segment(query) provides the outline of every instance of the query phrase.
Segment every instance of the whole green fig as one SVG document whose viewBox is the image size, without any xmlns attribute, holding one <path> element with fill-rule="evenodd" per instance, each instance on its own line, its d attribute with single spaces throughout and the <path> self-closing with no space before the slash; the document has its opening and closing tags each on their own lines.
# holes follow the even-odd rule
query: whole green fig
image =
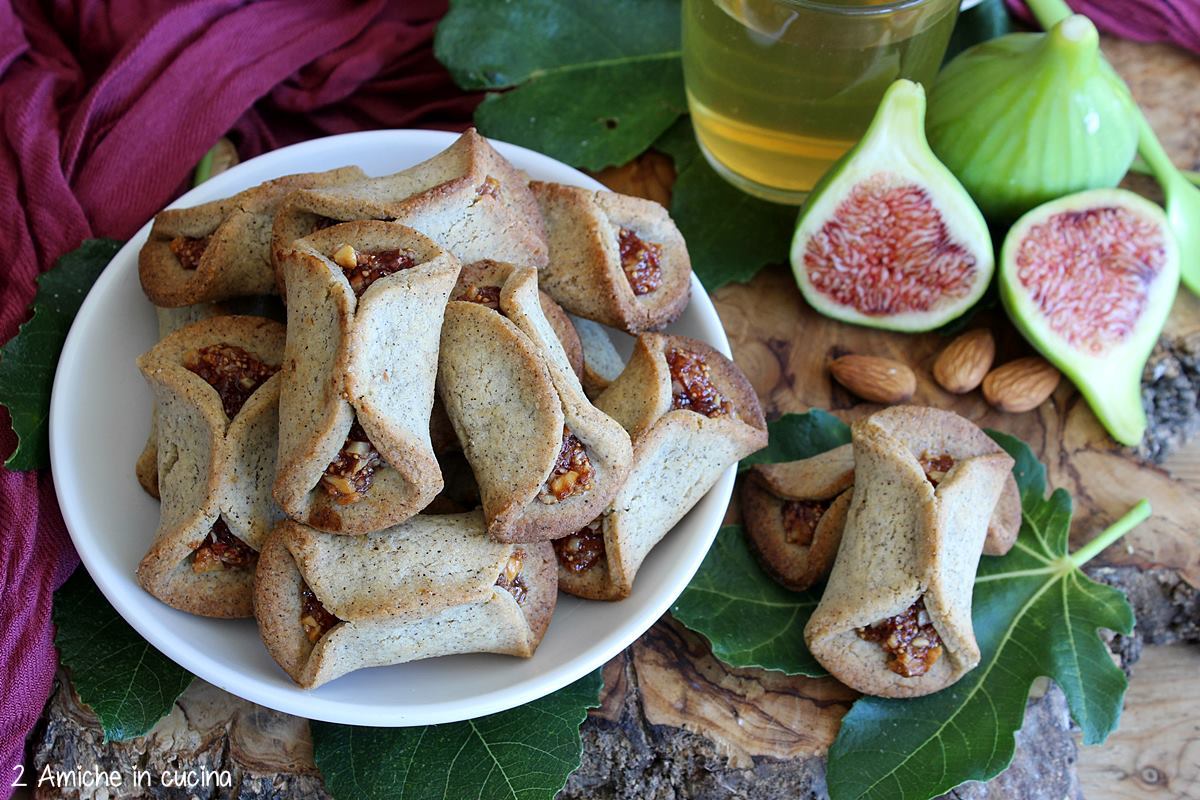
<svg viewBox="0 0 1200 800">
<path fill-rule="evenodd" d="M 940 160 L 958 177 L 988 218 L 1006 223 L 1041 203 L 1085 189 L 1115 187 L 1130 167 L 1137 148 L 1138 133 L 1134 102 L 1123 81 L 1100 56 L 1097 30 L 1087 17 L 1073 14 L 1045 33 L 1015 33 L 984 42 L 961 53 L 941 71 L 930 95 L 927 128 L 929 143 Z"/>
</svg>

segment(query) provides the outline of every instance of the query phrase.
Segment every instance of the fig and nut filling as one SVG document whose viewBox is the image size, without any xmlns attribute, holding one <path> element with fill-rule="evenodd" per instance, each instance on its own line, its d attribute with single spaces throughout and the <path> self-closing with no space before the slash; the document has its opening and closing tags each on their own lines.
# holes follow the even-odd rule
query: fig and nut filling
<svg viewBox="0 0 1200 800">
<path fill-rule="evenodd" d="M 350 285 L 356 296 L 361 296 L 372 283 L 391 274 L 416 266 L 417 258 L 415 252 L 405 249 L 393 249 L 374 252 L 360 251 L 348 244 L 343 244 L 333 253 L 332 260 L 343 270 Z"/>
<path fill-rule="evenodd" d="M 231 419 L 236 416 L 250 396 L 267 380 L 278 371 L 279 367 L 265 363 L 241 347 L 225 343 L 220 343 L 199 348 L 185 355 L 182 366 L 200 377 L 216 390 L 220 398 L 225 414 Z"/>
<path fill-rule="evenodd" d="M 501 290 L 499 286 L 488 285 L 480 286 L 473 283 L 467 285 L 454 299 L 459 301 L 476 303 L 500 312 L 500 298 Z"/>
<path fill-rule="evenodd" d="M 218 518 L 212 529 L 200 545 L 193 551 L 192 570 L 196 573 L 205 573 L 223 569 L 251 568 L 257 560 L 257 552 L 230 531 L 223 518 Z"/>
<path fill-rule="evenodd" d="M 583 443 L 564 426 L 561 448 L 555 463 L 538 496 L 543 503 L 553 504 L 590 490 L 595 472 Z"/>
<path fill-rule="evenodd" d="M 633 231 L 623 227 L 618 229 L 618 239 L 619 251 L 622 268 L 635 295 L 640 296 L 648 294 L 661 286 L 662 280 L 661 258 L 663 249 L 660 244 L 644 241 Z"/>
<path fill-rule="evenodd" d="M 576 574 L 585 572 L 603 560 L 606 555 L 602 519 L 597 519 L 573 534 L 553 541 L 553 545 L 559 565 L 568 572 Z"/>
<path fill-rule="evenodd" d="M 480 185 L 476 188 L 476 197 L 480 198 L 488 196 L 499 199 L 501 187 L 500 181 L 492 176 L 488 175 Z"/>
<path fill-rule="evenodd" d="M 671 379 L 672 399 L 671 408 L 691 410 L 711 418 L 726 416 L 733 413 L 732 403 L 717 390 L 712 381 L 709 367 L 704 356 L 692 351 L 672 347 L 665 353 Z"/>
<path fill-rule="evenodd" d="M 345 442 L 337 455 L 326 468 L 320 480 L 321 487 L 337 504 L 346 505 L 358 502 L 371 488 L 376 470 L 383 465 L 381 456 L 369 439 L 357 418 L 350 429 Z"/>
<path fill-rule="evenodd" d="M 790 501 L 784 501 L 781 510 L 782 522 L 786 541 L 790 544 L 801 546 L 809 546 L 813 541 L 819 522 L 830 506 L 830 501 Z"/>
<path fill-rule="evenodd" d="M 857 635 L 864 640 L 876 642 L 889 656 L 887 665 L 890 670 L 904 677 L 916 677 L 924 674 L 942 655 L 942 642 L 925 609 L 923 595 L 900 615 L 887 618 L 868 627 L 856 629 Z"/>
<path fill-rule="evenodd" d="M 919 458 L 919 463 L 930 483 L 936 488 L 955 464 L 955 460 L 953 456 L 946 454 L 932 455 L 927 452 Z"/>
<path fill-rule="evenodd" d="M 495 585 L 509 592 L 519 605 L 525 600 L 528 590 L 523 574 L 523 569 L 525 553 L 522 549 L 516 549 L 509 557 L 497 580 Z"/>
<path fill-rule="evenodd" d="M 306 583 L 302 583 L 300 591 L 301 608 L 300 621 L 307 639 L 314 644 L 326 633 L 342 620 L 327 610 Z"/>
<path fill-rule="evenodd" d="M 198 268 L 203 255 L 211 240 L 212 235 L 201 237 L 194 237 L 177 236 L 169 242 L 169 248 L 171 252 L 178 260 L 181 266 L 187 270 L 194 270 Z"/>
</svg>

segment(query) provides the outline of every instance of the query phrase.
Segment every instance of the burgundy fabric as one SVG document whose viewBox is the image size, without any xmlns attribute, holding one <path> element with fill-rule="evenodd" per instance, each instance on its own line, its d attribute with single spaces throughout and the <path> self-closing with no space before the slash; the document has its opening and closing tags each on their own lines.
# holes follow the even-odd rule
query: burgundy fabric
<svg viewBox="0 0 1200 800">
<path fill-rule="evenodd" d="M 465 128 L 478 97 L 461 94 L 432 55 L 431 38 L 446 1 L 262 0 L 192 0 L 183 3 L 160 0 L 0 0 L 0 333 L 0 342 L 13 336 L 35 291 L 34 276 L 89 236 L 127 237 L 184 188 L 195 164 L 220 136 L 229 133 L 243 159 L 288 143 L 350 130 L 411 127 Z M 0 472 L 0 786 L 8 787 L 11 766 L 21 762 L 23 742 L 49 696 L 56 662 L 50 618 L 51 595 L 78 563 L 63 526 L 48 474 Z M 0 452 L 9 453 L 15 444 L 5 416 L 0 419 Z"/>
<path fill-rule="evenodd" d="M 1089 16 L 1100 30 L 1119 37 L 1145 42 L 1166 42 L 1200 54 L 1200 0 L 1067 0 L 1069 6 L 1075 11 Z M 1021 19 L 1036 25 L 1023 0 L 1006 0 L 1009 6 Z"/>
</svg>

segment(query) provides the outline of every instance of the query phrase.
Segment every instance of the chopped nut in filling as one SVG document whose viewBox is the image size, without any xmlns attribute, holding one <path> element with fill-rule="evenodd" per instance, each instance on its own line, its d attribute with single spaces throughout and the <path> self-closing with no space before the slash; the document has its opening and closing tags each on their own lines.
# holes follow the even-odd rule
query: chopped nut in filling
<svg viewBox="0 0 1200 800">
<path fill-rule="evenodd" d="M 718 392 L 711 379 L 710 370 L 703 355 L 687 350 L 673 348 L 667 351 L 666 356 L 672 382 L 672 409 L 684 409 L 691 410 L 711 418 L 733 414 L 733 404 Z"/>
<path fill-rule="evenodd" d="M 342 620 L 327 610 L 306 583 L 302 583 L 300 592 L 301 596 L 301 608 L 300 621 L 306 636 L 310 642 L 315 644 L 320 638 Z"/>
<path fill-rule="evenodd" d="M 416 266 L 416 255 L 413 251 L 396 249 L 374 252 L 359 251 L 349 244 L 344 244 L 333 253 L 332 260 L 342 268 L 356 296 L 360 296 L 375 281 L 399 271 Z"/>
<path fill-rule="evenodd" d="M 169 241 L 169 249 L 176 257 L 184 269 L 191 270 L 198 269 L 201 259 L 211 240 L 211 235 L 197 238 L 178 236 Z"/>
<path fill-rule="evenodd" d="M 528 589 L 522 572 L 525 553 L 522 549 L 515 549 L 507 561 L 497 580 L 495 585 L 510 592 L 519 605 L 527 596 Z"/>
<path fill-rule="evenodd" d="M 489 175 L 485 179 L 483 183 L 476 189 L 476 197 L 490 196 L 494 198 L 498 198 L 500 194 L 501 184 L 497 179 Z"/>
<path fill-rule="evenodd" d="M 499 286 L 468 284 L 454 299 L 466 302 L 471 302 L 483 305 L 499 312 L 499 303 L 501 290 Z"/>
<path fill-rule="evenodd" d="M 360 424 L 356 419 L 349 432 L 346 440 L 336 457 L 326 468 L 319 485 L 339 504 L 346 505 L 359 501 L 370 489 L 375 471 L 383 464 L 382 459 Z"/>
<path fill-rule="evenodd" d="M 802 546 L 811 545 L 817 528 L 821 519 L 830 506 L 830 501 L 785 501 L 782 506 L 781 512 L 786 541 L 791 544 Z"/>
<path fill-rule="evenodd" d="M 956 463 L 953 456 L 947 454 L 935 455 L 925 453 L 919 458 L 919 463 L 931 484 L 936 488 L 945 477 L 948 472 Z"/>
<path fill-rule="evenodd" d="M 915 677 L 925 674 L 942 654 L 942 645 L 939 635 L 932 624 L 921 596 L 902 614 L 882 620 L 868 627 L 857 629 L 856 633 L 864 640 L 876 642 L 889 656 L 887 665 L 890 670 L 904 677 Z"/>
<path fill-rule="evenodd" d="M 660 244 L 643 241 L 634 231 L 621 227 L 618 232 L 619 253 L 623 270 L 635 295 L 640 296 L 650 293 L 662 285 L 662 271 L 661 266 L 662 248 Z"/>
<path fill-rule="evenodd" d="M 560 566 L 569 572 L 577 574 L 587 571 L 605 558 L 605 549 L 602 519 L 596 519 L 574 534 L 552 541 Z"/>
<path fill-rule="evenodd" d="M 214 388 L 220 397 L 224 411 L 229 418 L 235 417 L 250 396 L 280 368 L 274 365 L 268 365 L 241 347 L 223 343 L 198 348 L 184 356 L 183 366 L 199 376 Z"/>
<path fill-rule="evenodd" d="M 257 552 L 230 531 L 223 518 L 218 518 L 212 529 L 201 544 L 193 553 L 192 568 L 195 573 L 205 573 L 221 569 L 249 568 L 257 561 Z"/>
<path fill-rule="evenodd" d="M 544 503 L 550 504 L 563 501 L 572 496 L 586 492 L 592 488 L 592 479 L 595 472 L 582 442 L 564 427 L 562 444 L 556 462 L 539 495 L 539 499 Z"/>
</svg>

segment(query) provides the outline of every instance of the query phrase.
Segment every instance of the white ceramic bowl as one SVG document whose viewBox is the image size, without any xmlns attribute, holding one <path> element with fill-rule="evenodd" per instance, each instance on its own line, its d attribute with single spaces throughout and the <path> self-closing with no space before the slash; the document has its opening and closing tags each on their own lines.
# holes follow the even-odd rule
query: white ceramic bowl
<svg viewBox="0 0 1200 800">
<path fill-rule="evenodd" d="M 452 722 L 502 711 L 542 697 L 596 669 L 636 639 L 664 613 L 694 575 L 719 528 L 733 488 L 733 467 L 650 555 L 640 571 L 632 597 L 617 603 L 587 602 L 562 594 L 547 634 L 535 656 L 528 660 L 481 653 L 357 671 L 312 691 L 299 690 L 267 654 L 252 620 L 226 621 L 192 616 L 167 607 L 136 584 L 134 570 L 152 541 L 159 517 L 158 502 L 146 495 L 135 480 L 133 465 L 146 440 L 152 404 L 151 394 L 135 367 L 135 358 L 157 342 L 155 313 L 139 287 L 136 257 L 150 230 L 149 222 L 118 253 L 87 296 L 70 331 L 56 373 L 50 415 L 50 442 L 54 482 L 67 527 L 86 568 L 115 609 L 157 649 L 199 677 L 247 700 L 299 716 L 358 725 L 407 726 Z M 277 176 L 356 164 L 372 175 L 385 175 L 421 161 L 448 147 L 456 136 L 444 132 L 399 130 L 347 134 L 306 142 L 266 154 L 233 168 L 185 194 L 173 206 L 185 207 L 224 197 Z M 728 355 L 729 345 L 711 301 L 693 276 L 691 304 L 670 331 L 702 339 Z M 530 150 L 497 142 L 498 151 L 533 178 L 595 188 L 600 184 L 568 166 Z M 616 333 L 613 340 L 628 353 L 630 338 Z"/>
</svg>

